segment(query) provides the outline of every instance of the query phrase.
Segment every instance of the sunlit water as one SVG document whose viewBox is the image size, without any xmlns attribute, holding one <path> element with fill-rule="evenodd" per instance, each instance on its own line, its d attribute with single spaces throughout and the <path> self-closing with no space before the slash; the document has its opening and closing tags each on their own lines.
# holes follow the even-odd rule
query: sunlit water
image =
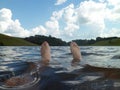
<svg viewBox="0 0 120 90">
<path fill-rule="evenodd" d="M 98 46 L 82 46 L 81 45 L 80 50 L 82 54 L 82 58 L 81 62 L 76 65 L 74 65 L 70 62 L 72 62 L 72 55 L 70 51 L 70 48 L 66 46 L 65 47 L 61 46 L 54 46 L 56 47 L 51 47 L 51 60 L 49 64 L 49 68 L 50 67 L 54 69 L 55 68 L 64 68 L 61 70 L 55 71 L 55 73 L 71 72 L 79 69 L 83 68 L 84 65 L 88 64 L 93 66 L 109 68 L 120 68 L 120 47 L 116 47 Z M 21 71 L 22 73 L 22 69 L 26 68 L 27 66 L 25 62 L 34 62 L 39 61 L 41 60 L 40 47 L 30 46 L 32 47 L 24 46 L 17 46 L 19 47 L 11 46 L 0 46 L 0 74 L 2 74 L 2 72 L 9 72 L 7 71 L 13 72 L 17 72 L 14 74 L 19 74 L 21 73 L 16 71 Z M 79 78 L 79 80 L 69 81 L 62 81 L 65 83 L 71 84 L 69 83 L 75 84 L 80 82 L 78 81 L 83 82 L 89 80 L 91 80 L 99 77 L 99 75 L 95 76 L 89 75 L 81 78 L 77 77 L 76 79 Z M 114 83 L 114 84 L 119 86 L 120 83 L 118 82 Z M 82 89 L 78 89 L 76 90 L 80 90 Z M 98 89 L 94 89 L 92 90 L 96 90 Z M 104 90 L 107 90 L 108 89 L 104 89 Z M 99 89 L 102 90 L 103 90 L 103 89 Z M 88 88 L 87 90 L 89 90 Z"/>
</svg>

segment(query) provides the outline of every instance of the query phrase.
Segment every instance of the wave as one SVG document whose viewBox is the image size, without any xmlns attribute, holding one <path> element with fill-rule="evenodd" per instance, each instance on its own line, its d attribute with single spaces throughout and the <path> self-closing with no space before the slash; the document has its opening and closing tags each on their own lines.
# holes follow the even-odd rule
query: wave
<svg viewBox="0 0 120 90">
<path fill-rule="evenodd" d="M 0 57 L 5 57 L 6 55 L 7 54 L 0 53 Z"/>
<path fill-rule="evenodd" d="M 81 52 L 81 54 L 84 56 L 93 55 L 102 56 L 106 56 L 104 54 L 92 53 L 85 52 Z"/>
<path fill-rule="evenodd" d="M 120 59 L 120 55 L 116 55 L 111 58 L 112 59 Z"/>
</svg>

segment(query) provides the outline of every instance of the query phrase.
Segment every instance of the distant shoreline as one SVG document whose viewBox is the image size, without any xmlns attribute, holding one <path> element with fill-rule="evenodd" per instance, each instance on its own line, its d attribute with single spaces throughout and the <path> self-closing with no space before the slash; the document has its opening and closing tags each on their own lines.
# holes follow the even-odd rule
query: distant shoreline
<svg viewBox="0 0 120 90">
<path fill-rule="evenodd" d="M 50 36 L 37 35 L 24 38 L 13 37 L 2 34 L 0 34 L 0 46 L 39 46 L 45 41 L 47 41 L 50 45 L 51 46 L 69 46 L 69 43 L 72 41 L 67 42 L 62 40 L 62 39 Z M 106 37 L 108 38 L 97 37 L 96 40 L 93 39 L 89 40 L 85 39 L 81 39 L 71 40 L 75 42 L 80 46 L 120 46 L 120 37 Z"/>
</svg>

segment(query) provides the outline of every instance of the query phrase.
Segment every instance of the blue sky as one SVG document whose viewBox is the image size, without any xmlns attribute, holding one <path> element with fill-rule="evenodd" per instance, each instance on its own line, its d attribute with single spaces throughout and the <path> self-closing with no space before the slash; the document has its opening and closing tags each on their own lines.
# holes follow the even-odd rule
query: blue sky
<svg viewBox="0 0 120 90">
<path fill-rule="evenodd" d="M 26 37 L 36 35 L 47 35 L 45 36 L 51 35 L 60 38 L 64 40 L 69 41 L 73 39 L 89 39 L 93 38 L 93 39 L 99 36 L 104 37 L 116 36 L 120 37 L 120 0 L 0 0 L 0 33 L 18 37 Z"/>
</svg>

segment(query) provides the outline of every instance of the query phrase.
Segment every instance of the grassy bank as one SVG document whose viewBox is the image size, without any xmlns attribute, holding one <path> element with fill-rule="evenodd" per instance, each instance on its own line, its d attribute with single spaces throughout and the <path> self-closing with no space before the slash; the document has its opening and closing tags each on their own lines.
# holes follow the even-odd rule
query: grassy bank
<svg viewBox="0 0 120 90">
<path fill-rule="evenodd" d="M 99 41 L 91 45 L 96 46 L 120 46 L 120 38 L 115 38 L 117 39 L 105 40 Z"/>
<path fill-rule="evenodd" d="M 1 34 L 0 35 L 0 46 L 33 46 L 37 44 L 34 44 L 24 40 L 25 39 L 14 37 L 9 36 Z"/>
</svg>

